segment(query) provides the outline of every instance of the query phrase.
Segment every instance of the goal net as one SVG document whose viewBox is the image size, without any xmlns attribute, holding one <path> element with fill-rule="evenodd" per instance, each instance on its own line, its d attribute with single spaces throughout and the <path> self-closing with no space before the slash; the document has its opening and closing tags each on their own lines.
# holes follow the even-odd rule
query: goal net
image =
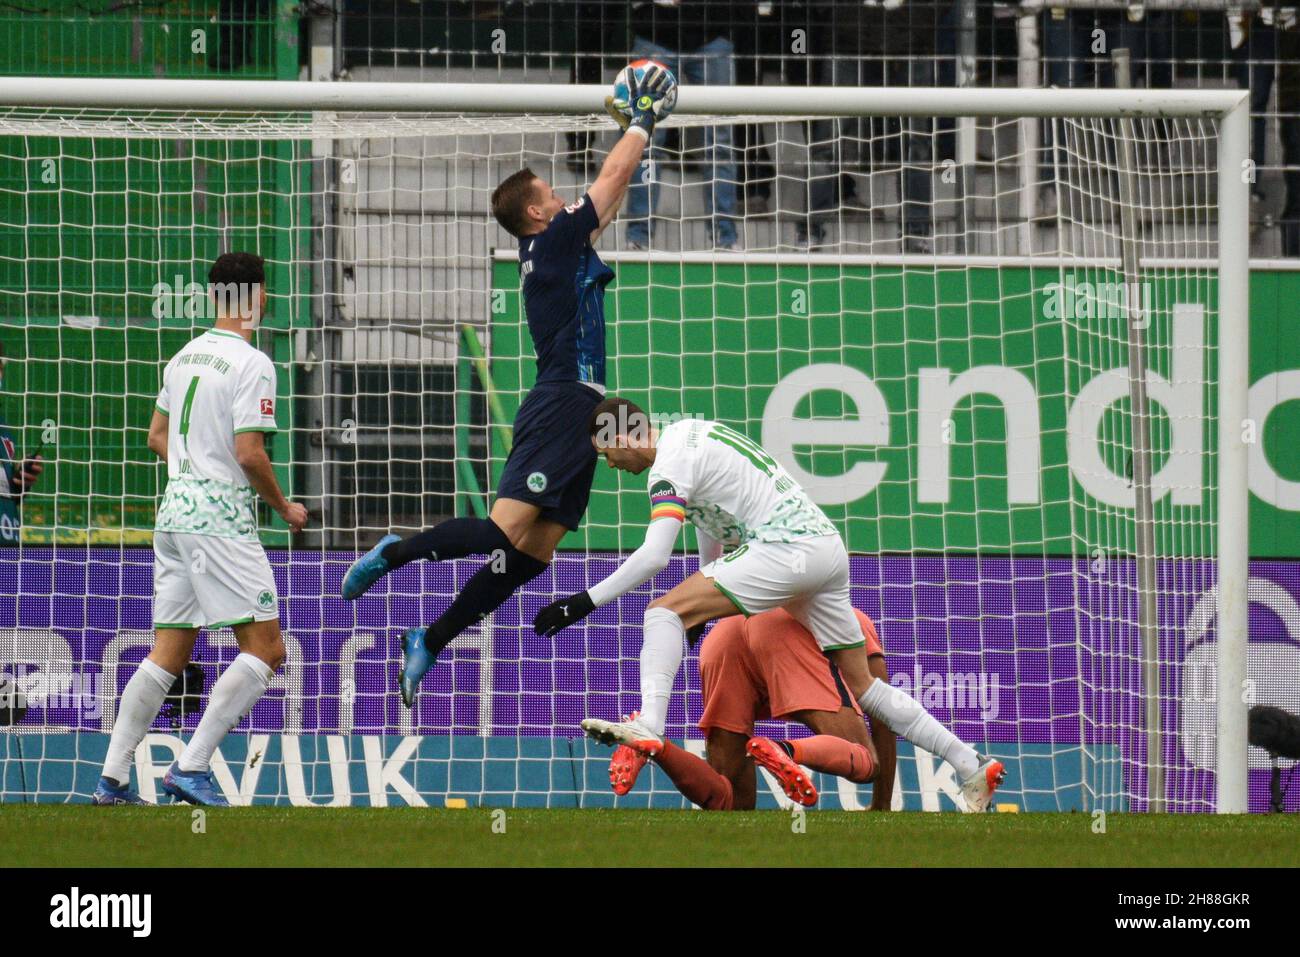
<svg viewBox="0 0 1300 957">
<path fill-rule="evenodd" d="M 1222 171 L 1242 145 L 1224 133 L 1237 94 L 1193 94 L 1167 102 L 1039 93 L 1018 100 L 949 90 L 919 106 L 914 91 L 810 91 L 777 115 L 739 115 L 690 90 L 642 175 L 656 196 L 648 223 L 635 195 L 597 246 L 618 276 L 607 292 L 609 387 L 665 417 L 715 417 L 763 444 L 832 517 L 852 552 L 853 601 L 878 624 L 892 678 L 966 741 L 1008 763 L 999 802 L 1021 809 L 1210 810 L 1245 798 L 1244 710 L 1220 702 L 1215 683 L 1245 678 L 1245 468 L 1218 424 L 1244 415 L 1244 232 Z M 220 252 L 250 250 L 267 258 L 270 312 L 254 342 L 276 362 L 281 398 L 272 456 L 281 485 L 312 511 L 308 530 L 291 538 L 280 520 L 263 513 L 263 538 L 278 580 L 288 659 L 263 699 L 222 745 L 213 770 L 232 803 L 687 806 L 656 768 L 619 800 L 607 788 L 608 750 L 582 739 L 583 716 L 617 717 L 636 707 L 642 613 L 648 601 L 695 569 L 693 532 L 660 578 L 548 640 L 530 626 L 540 605 L 595 583 L 640 543 L 649 508 L 640 482 L 600 469 L 585 521 L 546 572 L 444 651 L 409 712 L 396 694 L 400 632 L 435 619 L 482 560 L 411 564 L 353 604 L 339 598 L 341 576 L 354 557 L 390 530 L 406 534 L 456 515 L 484 515 L 511 444 L 511 420 L 536 371 L 520 300 L 515 243 L 490 219 L 488 197 L 501 178 L 527 164 L 563 197 L 580 197 L 615 138 L 608 118 L 580 111 L 528 115 L 453 105 L 425 84 L 429 106 L 396 113 L 304 96 L 301 109 L 256 108 L 235 89 L 226 109 L 88 104 L 0 107 L 0 338 L 9 360 L 4 415 L 16 459 L 41 451 L 48 468 L 21 503 L 22 528 L 0 559 L 0 671 L 9 677 L 0 801 L 81 801 L 94 789 L 121 689 L 151 645 L 152 519 L 166 473 L 144 442 L 163 363 L 209 322 L 206 270 Z M 137 754 L 137 787 L 147 799 L 195 726 L 211 685 L 237 652 L 232 632 L 201 633 L 202 690 L 170 702 Z M 950 768 L 901 741 L 893 806 L 942 810 L 960 806 Z M 700 680 L 692 649 L 671 700 L 668 735 L 700 753 Z M 865 807 L 872 788 L 819 779 L 825 807 Z M 759 733 L 799 735 L 802 729 L 764 719 Z M 760 776 L 760 807 L 785 800 Z M 1224 266 L 1226 242 L 1238 245 L 1237 276 Z M 1226 765 L 1244 789 L 1215 787 Z M 1252 770 L 1256 804 L 1267 783 Z"/>
</svg>

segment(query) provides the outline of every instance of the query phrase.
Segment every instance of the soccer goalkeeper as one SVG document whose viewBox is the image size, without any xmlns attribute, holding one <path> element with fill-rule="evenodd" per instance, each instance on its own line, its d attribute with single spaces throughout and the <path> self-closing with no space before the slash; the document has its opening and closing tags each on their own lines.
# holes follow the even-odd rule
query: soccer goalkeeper
<svg viewBox="0 0 1300 957">
<path fill-rule="evenodd" d="M 669 695 L 682 659 L 686 631 L 718 617 L 783 607 L 812 633 L 819 647 L 834 662 L 863 711 L 917 746 L 939 756 L 953 765 L 969 810 L 984 811 L 1005 770 L 1000 762 L 979 755 L 901 690 L 873 677 L 850 599 L 848 555 L 833 523 L 774 458 L 749 438 L 715 421 L 686 419 L 655 430 L 645 412 L 626 399 L 610 397 L 596 406 L 589 423 L 590 441 L 611 467 L 638 474 L 648 470 L 651 518 L 644 543 L 614 573 L 587 591 L 557 601 L 539 611 L 534 623 L 536 633 L 550 636 L 646 581 L 667 566 L 681 525 L 689 518 L 696 528 L 701 569 L 652 603 L 646 611 L 641 659 L 641 709 L 617 736 L 606 721 L 588 718 L 582 725 L 590 735 L 604 741 L 662 741 Z"/>
<path fill-rule="evenodd" d="M 513 444 L 488 518 L 454 518 L 406 539 L 388 534 L 350 567 L 341 585 L 344 599 L 357 599 L 384 575 L 416 559 L 447 560 L 473 554 L 492 555 L 432 625 L 408 629 L 401 638 L 404 660 L 399 683 L 404 704 L 411 708 L 418 684 L 441 650 L 461 632 L 500 606 L 514 591 L 541 573 L 549 564 L 556 546 L 567 530 L 576 530 L 586 509 L 597 458 L 585 427 L 592 411 L 604 396 L 606 371 L 604 288 L 615 276 L 591 244 L 616 215 L 658 119 L 663 118 L 676 82 L 670 74 L 656 67 L 645 71 L 631 97 L 631 122 L 606 159 L 598 177 L 583 197 L 567 206 L 550 186 L 525 167 L 498 185 L 491 198 L 492 213 L 505 230 L 518 238 L 523 305 L 536 354 L 538 376 L 513 421 Z"/>
</svg>

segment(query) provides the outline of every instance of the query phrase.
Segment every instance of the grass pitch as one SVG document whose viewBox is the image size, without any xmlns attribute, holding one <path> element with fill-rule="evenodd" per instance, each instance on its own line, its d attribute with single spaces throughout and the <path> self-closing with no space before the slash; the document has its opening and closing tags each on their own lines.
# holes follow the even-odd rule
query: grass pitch
<svg viewBox="0 0 1300 957">
<path fill-rule="evenodd" d="M 1294 815 L 1220 817 L 1211 815 L 1106 815 L 1104 833 L 1095 833 L 1093 817 L 1082 814 L 1004 814 L 809 812 L 801 819 L 780 811 L 712 813 L 685 811 L 534 809 L 301 808 L 253 807 L 206 811 L 201 833 L 192 807 L 98 808 L 86 805 L 6 805 L 0 805 L 0 845 L 6 849 L 6 867 L 35 866 L 280 866 L 303 867 L 378 866 L 960 866 L 1297 866 L 1300 862 L 1300 818 Z"/>
</svg>

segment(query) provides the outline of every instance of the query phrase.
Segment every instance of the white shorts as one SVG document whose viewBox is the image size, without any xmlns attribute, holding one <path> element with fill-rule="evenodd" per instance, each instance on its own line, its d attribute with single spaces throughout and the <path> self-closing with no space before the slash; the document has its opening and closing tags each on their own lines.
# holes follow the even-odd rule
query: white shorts
<svg viewBox="0 0 1300 957">
<path fill-rule="evenodd" d="M 260 543 L 203 535 L 161 531 L 154 533 L 154 628 L 220 627 L 278 618 L 277 590 L 272 570 Z"/>
<path fill-rule="evenodd" d="M 822 651 L 857 647 L 865 644 L 862 629 L 851 604 L 848 555 L 839 535 L 826 535 L 787 543 L 749 542 L 700 570 L 748 617 L 781 606 L 810 631 Z"/>
</svg>

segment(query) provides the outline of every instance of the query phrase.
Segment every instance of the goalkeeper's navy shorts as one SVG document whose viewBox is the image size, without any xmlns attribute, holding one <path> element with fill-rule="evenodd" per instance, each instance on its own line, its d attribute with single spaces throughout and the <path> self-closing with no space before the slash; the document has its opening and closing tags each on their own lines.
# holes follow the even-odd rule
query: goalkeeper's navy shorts
<svg viewBox="0 0 1300 957">
<path fill-rule="evenodd" d="M 497 489 L 497 497 L 524 501 L 541 507 L 541 516 L 576 531 L 587 507 L 597 459 L 591 440 L 588 423 L 592 412 L 603 397 L 591 387 L 576 381 L 539 384 L 532 389 L 521 404 L 514 421 L 513 444 Z"/>
</svg>

